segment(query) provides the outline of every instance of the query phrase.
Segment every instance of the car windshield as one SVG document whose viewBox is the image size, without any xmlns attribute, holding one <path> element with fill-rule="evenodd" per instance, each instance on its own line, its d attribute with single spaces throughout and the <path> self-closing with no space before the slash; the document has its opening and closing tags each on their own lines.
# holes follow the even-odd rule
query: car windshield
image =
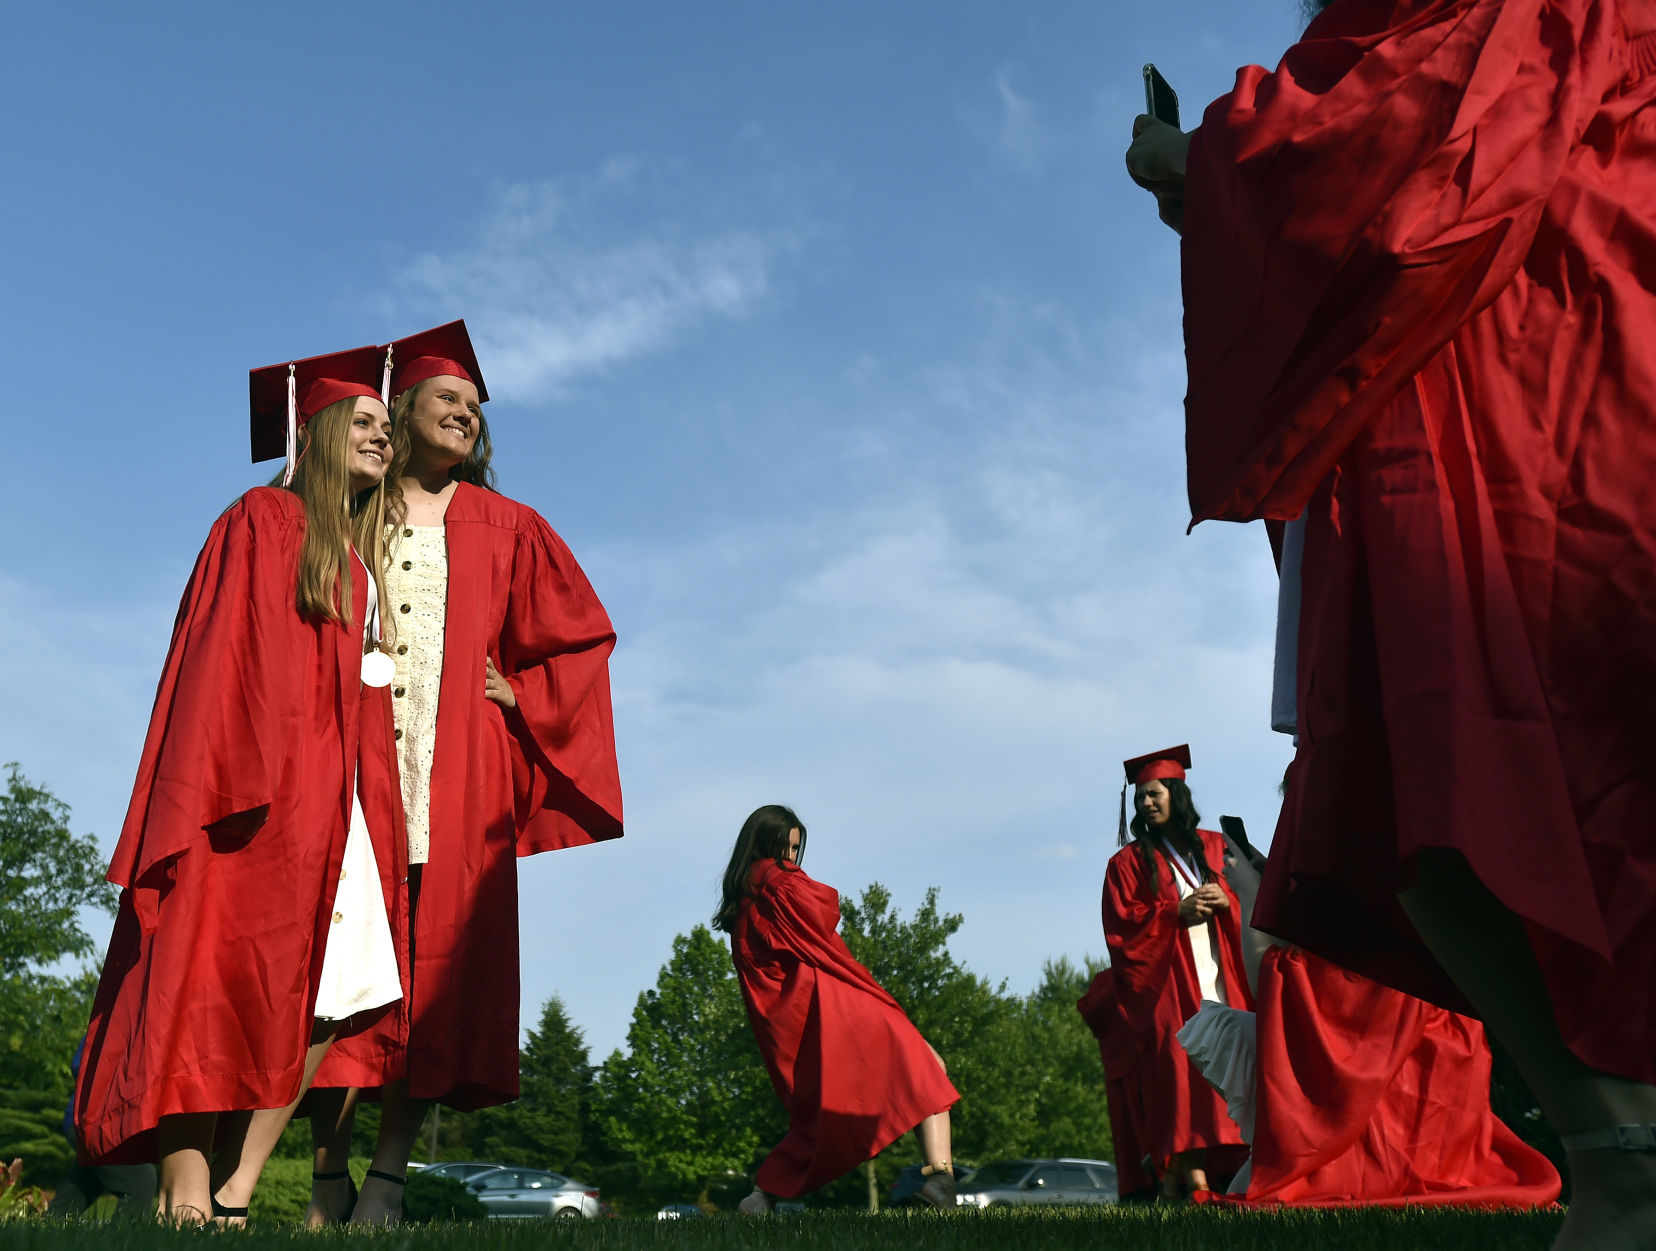
<svg viewBox="0 0 1656 1251">
<path fill-rule="evenodd" d="M 1030 1161 L 997 1161 L 982 1166 L 971 1178 L 971 1185 L 978 1189 L 1016 1185 L 1021 1182 L 1030 1169 Z"/>
</svg>

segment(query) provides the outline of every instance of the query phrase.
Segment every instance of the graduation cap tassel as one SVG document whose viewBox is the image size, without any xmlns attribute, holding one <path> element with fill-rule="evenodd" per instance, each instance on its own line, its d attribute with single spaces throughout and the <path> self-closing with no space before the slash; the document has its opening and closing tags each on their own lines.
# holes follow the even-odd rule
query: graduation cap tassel
<svg viewBox="0 0 1656 1251">
<path fill-rule="evenodd" d="M 290 486 L 295 473 L 297 464 L 297 397 L 296 368 L 294 364 L 290 363 L 288 372 L 285 451 L 286 461 L 282 483 L 283 487 Z"/>
<path fill-rule="evenodd" d="M 392 363 L 394 344 L 387 344 L 380 391 L 382 403 L 389 408 L 390 402 L 390 388 L 392 372 Z"/>
<path fill-rule="evenodd" d="M 1127 824 L 1125 800 L 1126 784 L 1121 790 L 1118 832 L 1118 847 L 1124 847 L 1127 843 Z"/>
</svg>

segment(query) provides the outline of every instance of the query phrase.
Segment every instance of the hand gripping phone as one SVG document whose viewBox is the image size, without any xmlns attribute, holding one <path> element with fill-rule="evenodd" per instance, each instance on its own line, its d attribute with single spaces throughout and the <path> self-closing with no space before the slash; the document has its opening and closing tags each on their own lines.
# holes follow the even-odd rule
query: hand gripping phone
<svg viewBox="0 0 1656 1251">
<path fill-rule="evenodd" d="M 1145 111 L 1159 120 L 1176 128 L 1180 125 L 1177 95 L 1153 63 L 1146 63 L 1143 68 L 1146 107 Z"/>
</svg>

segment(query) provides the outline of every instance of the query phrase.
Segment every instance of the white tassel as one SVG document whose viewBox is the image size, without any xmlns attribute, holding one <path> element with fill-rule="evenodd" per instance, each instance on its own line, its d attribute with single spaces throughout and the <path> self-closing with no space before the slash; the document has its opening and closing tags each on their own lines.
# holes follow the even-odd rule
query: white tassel
<svg viewBox="0 0 1656 1251">
<path fill-rule="evenodd" d="M 390 401 L 390 389 L 392 370 L 392 360 L 394 345 L 387 345 L 382 377 L 381 392 L 382 403 L 389 409 Z"/>
<path fill-rule="evenodd" d="M 297 405 L 296 366 L 290 363 L 289 369 L 287 395 L 286 434 L 286 463 L 282 483 L 283 487 L 289 486 L 296 472 L 297 460 Z"/>
</svg>

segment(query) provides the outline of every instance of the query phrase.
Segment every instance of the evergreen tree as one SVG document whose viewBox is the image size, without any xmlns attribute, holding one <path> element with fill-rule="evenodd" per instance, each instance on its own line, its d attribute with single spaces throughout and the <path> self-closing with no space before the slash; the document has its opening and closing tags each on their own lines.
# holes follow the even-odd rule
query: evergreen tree
<svg viewBox="0 0 1656 1251">
<path fill-rule="evenodd" d="M 592 1091 L 591 1120 L 599 1139 L 594 1154 L 602 1182 L 662 1198 L 694 1196 L 705 1205 L 715 1185 L 741 1183 L 780 1136 L 786 1123 L 751 1035 L 729 951 L 704 925 L 675 938 L 672 957 L 660 972 L 655 987 L 640 994 L 629 1028 L 627 1050 L 613 1052 L 600 1068 Z"/>
<path fill-rule="evenodd" d="M 470 1142 L 476 1158 L 567 1173 L 577 1159 L 583 1139 L 594 1072 L 582 1031 L 572 1024 L 561 998 L 553 996 L 544 1003 L 538 1030 L 531 1031 L 520 1057 L 521 1091 L 518 1101 L 482 1110 L 467 1118 Z"/>
</svg>

